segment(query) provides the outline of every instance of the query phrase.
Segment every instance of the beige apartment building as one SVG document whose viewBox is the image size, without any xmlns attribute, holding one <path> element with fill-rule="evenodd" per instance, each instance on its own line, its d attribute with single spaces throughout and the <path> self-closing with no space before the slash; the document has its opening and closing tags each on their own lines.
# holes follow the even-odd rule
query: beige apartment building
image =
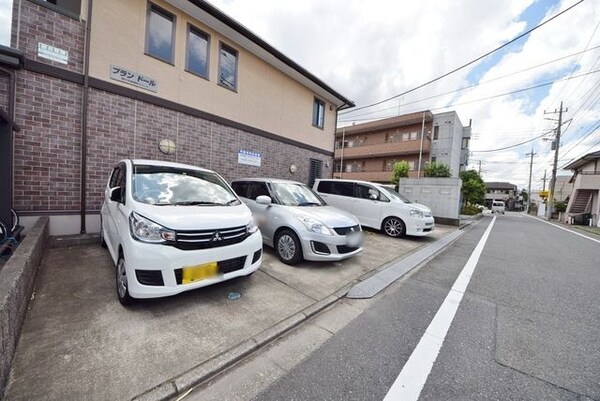
<svg viewBox="0 0 600 401">
<path fill-rule="evenodd" d="M 466 168 L 468 162 L 471 125 L 464 127 L 455 111 L 435 114 L 430 111 L 423 111 L 375 121 L 339 128 L 336 132 L 334 177 L 388 183 L 393 173 L 393 164 L 403 160 L 409 163 L 409 178 L 424 177 L 424 167 L 430 162 L 442 163 L 448 166 L 453 177 L 458 177 L 459 173 Z"/>
<path fill-rule="evenodd" d="M 2 205 L 15 207 L 25 224 L 43 214 L 51 217 L 50 229 L 53 235 L 97 231 L 104 186 L 114 163 L 123 158 L 145 158 L 187 163 L 215 170 L 228 180 L 248 176 L 269 176 L 292 179 L 310 184 L 314 178 L 332 176 L 334 139 L 338 110 L 354 106 L 352 102 L 220 10 L 201 0 L 23 0 L 14 2 L 11 47 L 0 47 L 0 137 L 7 150 L 0 157 L 3 171 L 10 171 L 0 191 Z"/>
</svg>

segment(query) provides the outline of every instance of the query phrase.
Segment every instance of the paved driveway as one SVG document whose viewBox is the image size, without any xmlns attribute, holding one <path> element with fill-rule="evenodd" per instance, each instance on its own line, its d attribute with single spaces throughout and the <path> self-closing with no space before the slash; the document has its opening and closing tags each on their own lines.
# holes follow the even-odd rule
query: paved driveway
<svg viewBox="0 0 600 401">
<path fill-rule="evenodd" d="M 371 231 L 367 232 L 363 253 L 346 261 L 331 263 L 306 262 L 294 267 L 280 263 L 270 248 L 265 248 L 263 265 L 254 275 L 168 298 L 142 301 L 127 309 L 118 304 L 114 286 L 114 268 L 106 250 L 97 245 L 49 249 L 45 254 L 15 357 L 6 395 L 6 400 L 129 399 L 225 351 L 372 272 L 385 264 L 435 240 L 456 228 L 437 225 L 435 234 L 426 238 L 393 239 Z M 232 291 L 242 294 L 238 300 L 229 300 L 227 294 Z"/>
</svg>

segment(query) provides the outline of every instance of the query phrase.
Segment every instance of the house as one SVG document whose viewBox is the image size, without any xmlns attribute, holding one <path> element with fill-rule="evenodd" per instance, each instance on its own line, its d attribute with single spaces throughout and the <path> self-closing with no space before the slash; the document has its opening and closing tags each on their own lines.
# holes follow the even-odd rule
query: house
<svg viewBox="0 0 600 401">
<path fill-rule="evenodd" d="M 573 175 L 570 182 L 574 186 L 566 209 L 566 222 L 573 224 L 576 223 L 587 224 L 600 227 L 599 214 L 600 216 L 600 151 L 596 151 L 585 155 L 563 167 L 563 169 L 573 170 Z"/>
<path fill-rule="evenodd" d="M 66 234 L 98 231 L 100 209 L 107 178 L 114 163 L 123 158 L 146 158 L 188 163 L 215 170 L 228 180 L 246 176 L 273 176 L 311 183 L 317 177 L 332 175 L 334 138 L 338 110 L 355 106 L 352 102 L 230 17 L 203 0 L 102 0 L 24 0 L 13 2 L 11 48 L 0 47 L 0 79 L 0 109 L 6 115 L 0 159 L 2 171 L 12 171 L 1 196 L 22 215 L 21 221 L 26 225 L 43 215 L 50 216 L 50 234 Z M 21 129 L 12 136 L 6 132 L 16 126 Z"/>
<path fill-rule="evenodd" d="M 514 210 L 520 207 L 520 203 L 517 197 L 517 186 L 507 182 L 486 182 L 485 206 L 491 209 L 492 201 L 504 201 L 507 210 Z"/>
<path fill-rule="evenodd" d="M 394 163 L 403 160 L 409 162 L 409 178 L 423 177 L 426 162 L 438 162 L 448 166 L 454 178 L 468 165 L 469 141 L 471 134 L 471 125 L 464 127 L 455 111 L 437 114 L 427 111 L 423 111 L 385 119 L 338 128 L 336 135 L 334 177 L 388 183 L 392 174 Z"/>
</svg>

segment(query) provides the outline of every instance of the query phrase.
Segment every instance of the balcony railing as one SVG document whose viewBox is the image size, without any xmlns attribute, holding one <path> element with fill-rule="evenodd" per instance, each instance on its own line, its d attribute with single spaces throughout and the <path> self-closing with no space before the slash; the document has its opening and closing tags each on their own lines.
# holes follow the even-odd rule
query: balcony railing
<svg viewBox="0 0 600 401">
<path fill-rule="evenodd" d="M 339 160 L 342 156 L 342 150 L 344 159 L 353 159 L 362 158 L 381 157 L 412 154 L 418 154 L 420 150 L 421 144 L 421 140 L 413 140 L 415 141 L 392 142 L 354 147 L 347 147 L 343 149 L 335 149 L 335 158 Z M 430 139 L 424 139 L 423 144 L 422 153 L 429 153 L 431 144 Z"/>
<path fill-rule="evenodd" d="M 368 181 L 376 182 L 389 183 L 393 173 L 392 171 L 377 171 L 347 172 L 342 172 L 341 177 L 339 171 L 334 172 L 334 178 L 338 178 Z M 417 178 L 417 171 L 412 171 L 412 169 L 409 173 L 409 178 Z M 421 171 L 421 175 L 423 175 L 423 171 Z"/>
<path fill-rule="evenodd" d="M 582 189 L 599 190 L 600 188 L 600 173 L 586 172 L 580 172 L 578 174 L 573 187 L 574 190 Z"/>
</svg>

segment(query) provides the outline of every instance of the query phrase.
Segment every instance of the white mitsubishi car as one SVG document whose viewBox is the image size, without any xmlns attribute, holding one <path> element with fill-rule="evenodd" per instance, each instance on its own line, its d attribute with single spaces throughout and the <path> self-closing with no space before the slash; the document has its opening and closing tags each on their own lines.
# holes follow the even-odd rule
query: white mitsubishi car
<svg viewBox="0 0 600 401">
<path fill-rule="evenodd" d="M 118 298 L 122 304 L 128 304 L 135 298 L 152 298 L 172 295 L 238 277 L 250 275 L 260 267 L 262 260 L 262 238 L 248 207 L 242 203 L 225 181 L 215 172 L 188 165 L 148 160 L 122 160 L 115 166 L 105 189 L 105 197 L 101 212 L 101 242 L 107 247 L 116 266 L 116 283 Z"/>
</svg>

